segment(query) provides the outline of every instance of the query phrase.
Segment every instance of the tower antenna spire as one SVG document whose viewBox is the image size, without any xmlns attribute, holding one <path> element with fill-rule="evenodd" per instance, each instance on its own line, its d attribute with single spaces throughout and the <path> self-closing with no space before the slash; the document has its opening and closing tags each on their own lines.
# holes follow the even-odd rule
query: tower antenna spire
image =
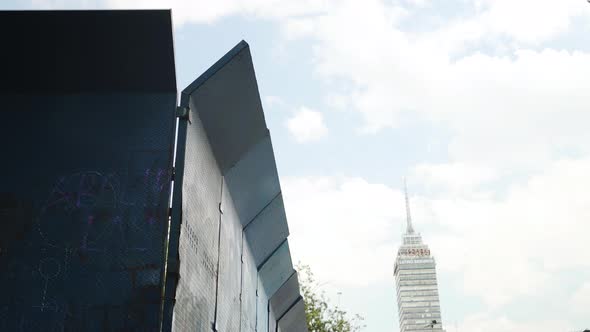
<svg viewBox="0 0 590 332">
<path fill-rule="evenodd" d="M 403 180 L 404 182 L 404 187 L 405 199 L 406 207 L 407 227 L 407 234 L 412 234 L 414 233 L 414 229 L 413 229 L 411 216 L 407 186 L 406 179 L 405 176 Z"/>
</svg>

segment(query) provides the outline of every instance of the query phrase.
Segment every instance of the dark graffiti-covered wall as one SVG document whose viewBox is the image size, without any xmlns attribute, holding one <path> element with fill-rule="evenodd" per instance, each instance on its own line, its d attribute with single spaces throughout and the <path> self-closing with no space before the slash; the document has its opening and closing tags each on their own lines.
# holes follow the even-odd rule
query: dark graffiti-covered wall
<svg viewBox="0 0 590 332">
<path fill-rule="evenodd" d="M 265 122 L 249 47 L 243 40 L 183 91 L 178 108 L 170 11 L 138 11 L 0 12 L 0 38 L 4 51 L 0 53 L 0 140 L 2 155 L 0 169 L 0 331 L 242 331 L 246 332 L 307 331 L 305 317 L 287 238 L 289 233 L 270 134 Z"/>
<path fill-rule="evenodd" d="M 115 15 L 95 12 L 11 12 L 0 14 L 0 39 L 4 45 L 0 61 L 2 79 L 0 95 L 0 143 L 2 147 L 0 182 L 0 331 L 154 331 L 159 328 L 161 292 L 173 151 L 176 98 L 169 12 L 120 12 Z M 166 31 L 151 40 L 135 36 L 155 31 Z M 143 71 L 154 73 L 154 77 L 129 77 Z M 140 55 L 145 58 L 140 64 L 132 58 Z M 156 66 L 161 70 L 151 71 Z"/>
</svg>

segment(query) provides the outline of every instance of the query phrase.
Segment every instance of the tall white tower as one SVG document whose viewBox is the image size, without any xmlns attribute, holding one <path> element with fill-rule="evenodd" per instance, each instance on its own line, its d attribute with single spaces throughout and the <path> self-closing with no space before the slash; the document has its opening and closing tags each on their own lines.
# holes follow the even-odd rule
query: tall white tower
<svg viewBox="0 0 590 332">
<path fill-rule="evenodd" d="M 435 259 L 431 255 L 429 247 L 422 242 L 421 234 L 414 232 L 412 222 L 406 184 L 404 179 L 407 220 L 407 227 L 406 232 L 403 236 L 403 242 L 398 251 L 394 269 L 394 274 L 396 282 L 400 332 L 420 332 L 443 331 L 435 264 Z"/>
</svg>

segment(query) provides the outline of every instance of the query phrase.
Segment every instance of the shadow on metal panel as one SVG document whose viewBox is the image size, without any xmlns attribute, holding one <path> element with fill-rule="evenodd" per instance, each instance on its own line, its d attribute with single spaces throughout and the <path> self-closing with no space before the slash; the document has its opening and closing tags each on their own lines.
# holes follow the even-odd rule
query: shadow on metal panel
<svg viewBox="0 0 590 332">
<path fill-rule="evenodd" d="M 260 213 L 262 209 L 280 194 L 281 190 L 271 141 L 270 134 L 267 134 L 247 151 L 244 155 L 226 174 L 226 178 L 233 197 L 243 226 L 246 227 Z M 284 229 L 288 231 L 286 222 L 286 218 L 276 220 L 276 224 L 282 224 Z"/>
<path fill-rule="evenodd" d="M 276 317 L 278 318 L 285 314 L 288 309 L 298 300 L 300 296 L 300 292 L 297 272 L 293 271 L 292 275 L 283 284 L 271 298 L 270 303 Z"/>
<path fill-rule="evenodd" d="M 0 170 L 0 331 L 70 331 L 159 330 L 162 284 L 174 137 L 176 93 L 170 11 L 73 12 L 0 12 L 0 38 L 3 44 L 0 61 L 3 78 L 0 82 L 0 139 L 3 157 Z"/>
<path fill-rule="evenodd" d="M 257 266 L 260 266 L 287 237 L 289 232 L 287 225 L 282 195 L 279 195 L 268 204 L 259 214 L 244 230 L 248 240 L 252 248 L 252 253 Z"/>
<path fill-rule="evenodd" d="M 198 113 L 205 128 L 223 175 L 240 160 L 244 154 L 266 134 L 267 130 L 248 44 L 242 41 L 183 91 L 183 95 L 190 96 L 195 102 L 193 110 Z"/>
<path fill-rule="evenodd" d="M 278 321 L 278 332 L 308 332 L 305 314 L 304 300 L 301 297 L 290 309 L 287 313 L 282 316 Z"/>
<path fill-rule="evenodd" d="M 259 269 L 259 277 L 261 280 L 266 293 L 270 298 L 293 273 L 293 267 L 288 242 L 286 239 L 269 258 L 267 261 L 265 261 Z"/>
</svg>

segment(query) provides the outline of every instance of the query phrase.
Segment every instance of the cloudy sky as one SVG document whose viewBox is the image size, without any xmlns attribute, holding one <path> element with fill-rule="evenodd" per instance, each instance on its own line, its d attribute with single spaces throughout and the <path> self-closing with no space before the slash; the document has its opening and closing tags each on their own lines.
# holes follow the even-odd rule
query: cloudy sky
<svg viewBox="0 0 590 332">
<path fill-rule="evenodd" d="M 344 307 L 365 317 L 368 332 L 398 331 L 392 264 L 404 229 L 403 175 L 408 177 L 414 222 L 437 259 L 443 319 L 448 332 L 564 332 L 590 328 L 590 251 L 587 246 L 590 227 L 590 7 L 585 0 L 230 0 L 204 1 L 198 0 L 2 0 L 3 9 L 173 8 L 179 88 L 183 88 L 243 38 L 250 44 L 267 120 L 273 139 L 291 231 L 292 256 L 311 266 L 327 293 Z"/>
</svg>

